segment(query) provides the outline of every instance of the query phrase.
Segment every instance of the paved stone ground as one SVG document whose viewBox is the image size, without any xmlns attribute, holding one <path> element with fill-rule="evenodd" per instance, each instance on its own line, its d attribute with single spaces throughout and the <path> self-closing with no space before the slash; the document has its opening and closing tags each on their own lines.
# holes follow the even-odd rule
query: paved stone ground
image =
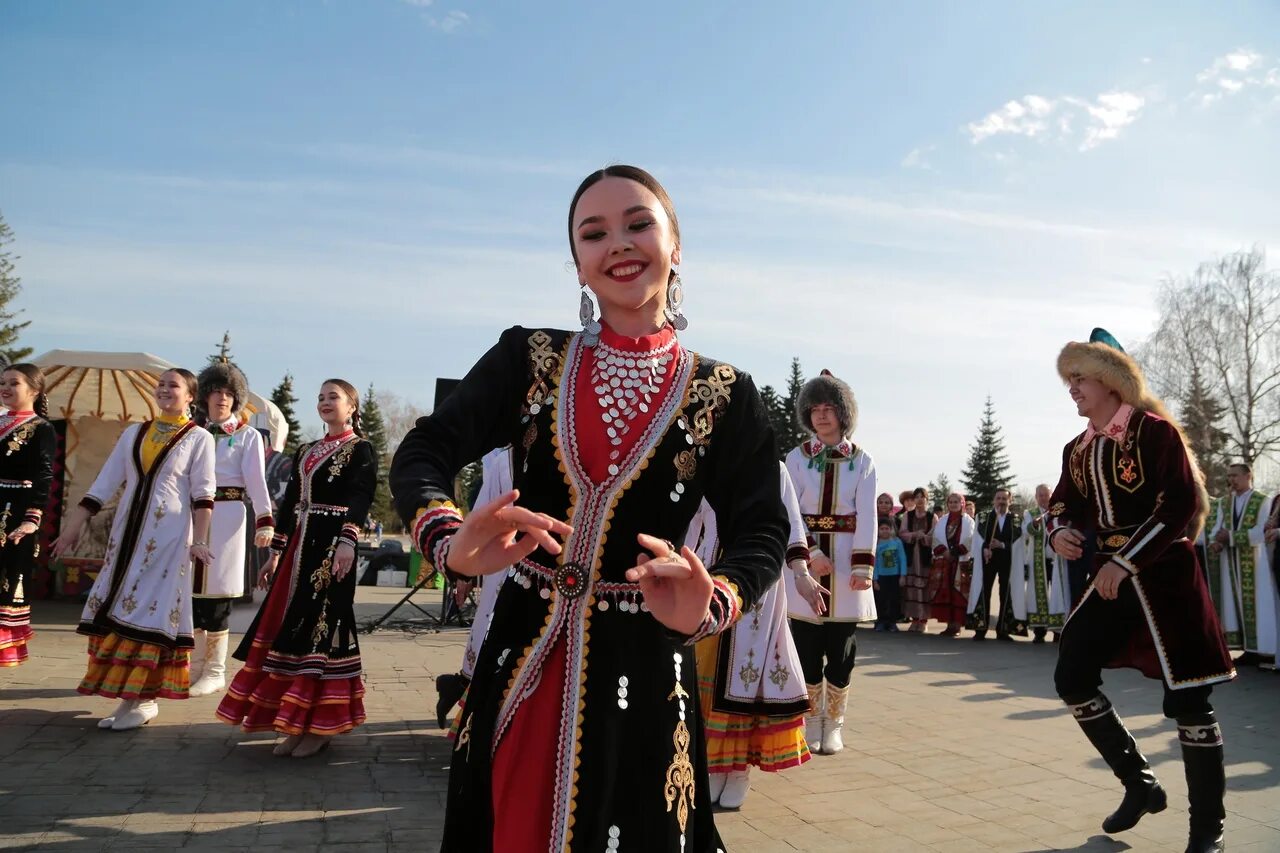
<svg viewBox="0 0 1280 853">
<path fill-rule="evenodd" d="M 212 719 L 218 697 L 162 703 L 160 718 L 138 732 L 101 732 L 94 725 L 115 703 L 74 693 L 84 666 L 84 643 L 72 631 L 79 607 L 68 603 L 37 603 L 32 662 L 0 673 L 0 847 L 62 851 L 135 849 L 413 851 L 436 850 L 440 837 L 449 746 L 434 722 L 434 675 L 456 669 L 466 634 L 454 629 L 438 633 L 391 628 L 363 639 L 369 723 L 307 761 L 272 757 L 270 735 L 246 735 Z M 780 775 L 758 774 L 744 809 L 717 817 L 727 846 L 731 851 L 858 850 L 915 851 L 1181 850 L 1185 840 L 1185 787 L 1173 725 L 1159 717 L 1160 686 L 1129 672 L 1113 674 L 1106 687 L 1170 791 L 1171 808 L 1112 840 L 1100 832 L 1100 819 L 1119 802 L 1119 787 L 1051 693 L 1055 646 L 860 633 L 861 649 L 846 737 L 851 748 Z M 1280 851 L 1280 677 L 1250 669 L 1215 695 L 1228 747 L 1228 842 L 1232 851 Z M 396 590 L 360 588 L 358 614 L 371 619 L 399 597 Z M 244 631 L 254 609 L 241 607 L 232 626 Z"/>
</svg>

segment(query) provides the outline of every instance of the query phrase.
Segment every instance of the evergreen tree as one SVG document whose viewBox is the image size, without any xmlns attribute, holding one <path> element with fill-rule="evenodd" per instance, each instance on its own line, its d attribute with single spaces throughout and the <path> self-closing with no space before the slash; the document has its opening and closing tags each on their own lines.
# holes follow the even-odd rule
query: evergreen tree
<svg viewBox="0 0 1280 853">
<path fill-rule="evenodd" d="M 1006 455 L 1000 428 L 996 423 L 994 409 L 990 396 L 988 396 L 978 434 L 971 449 L 968 462 L 961 474 L 961 480 L 968 498 L 974 501 L 980 512 L 985 512 L 991 508 L 995 492 L 1001 488 L 1013 488 L 1009 479 L 1010 465 Z"/>
<path fill-rule="evenodd" d="M 948 477 L 945 473 L 939 473 L 935 479 L 928 482 L 926 487 L 930 497 L 931 504 L 940 506 L 945 509 L 946 503 L 946 499 L 953 489 L 952 485 Z"/>
<path fill-rule="evenodd" d="M 284 452 L 292 455 L 303 441 L 302 430 L 296 416 L 294 407 L 298 402 L 293 390 L 293 378 L 290 373 L 286 373 L 279 385 L 272 391 L 270 400 L 281 410 L 289 430 Z"/>
<path fill-rule="evenodd" d="M 787 395 L 779 412 L 775 427 L 778 431 L 778 446 L 783 455 L 810 437 L 807 433 L 799 427 L 796 410 L 800 392 L 805 382 L 798 357 L 793 357 L 788 378 Z"/>
<path fill-rule="evenodd" d="M 1213 495 L 1223 494 L 1226 489 L 1226 478 L 1228 471 L 1228 448 L 1231 441 L 1231 434 L 1218 426 L 1227 413 L 1227 407 L 1214 397 L 1206 386 L 1202 372 L 1197 364 L 1192 364 L 1187 392 L 1182 403 L 1182 425 L 1206 479 L 1208 491 Z"/>
<path fill-rule="evenodd" d="M 21 279 L 16 275 L 14 262 L 18 257 L 5 248 L 14 239 L 11 229 L 0 214 L 0 357 L 9 363 L 22 362 L 31 356 L 32 349 L 28 347 L 20 347 L 16 345 L 20 333 L 30 325 L 30 321 L 16 322 L 21 310 L 11 310 L 10 303 L 17 298 L 21 291 Z"/>
<path fill-rule="evenodd" d="M 794 445 L 788 443 L 792 429 L 792 418 L 786 408 L 786 401 L 778 395 L 775 389 L 769 385 L 765 385 L 760 390 L 762 402 L 774 433 L 779 461 L 784 459 Z"/>
<path fill-rule="evenodd" d="M 395 520 L 395 515 L 387 480 L 384 474 L 388 471 L 390 462 L 387 436 L 384 419 L 376 398 L 374 388 L 371 383 L 360 408 L 362 433 L 373 447 L 378 466 L 377 482 L 374 500 L 370 510 L 371 517 L 383 523 L 384 527 L 390 527 Z"/>
<path fill-rule="evenodd" d="M 207 357 L 210 364 L 234 362 L 234 358 L 230 351 L 230 337 L 229 330 L 224 332 L 223 338 L 218 347 L 218 352 Z"/>
</svg>

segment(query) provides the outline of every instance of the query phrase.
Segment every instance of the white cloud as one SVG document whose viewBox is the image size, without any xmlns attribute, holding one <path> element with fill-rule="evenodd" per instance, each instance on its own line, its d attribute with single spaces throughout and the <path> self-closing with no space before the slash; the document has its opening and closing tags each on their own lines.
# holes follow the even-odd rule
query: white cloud
<svg viewBox="0 0 1280 853">
<path fill-rule="evenodd" d="M 426 20 L 431 27 L 439 30 L 446 34 L 453 34 L 468 23 L 470 19 L 468 14 L 459 10 L 451 10 L 441 17 L 428 16 Z"/>
<path fill-rule="evenodd" d="M 1198 101 L 1204 108 L 1226 98 L 1235 96 L 1249 89 L 1271 89 L 1280 88 L 1280 66 L 1270 65 L 1271 59 L 1250 49 L 1239 48 L 1234 51 L 1216 58 L 1209 67 L 1197 74 L 1196 80 L 1199 85 L 1190 97 Z"/>
<path fill-rule="evenodd" d="M 1117 138 L 1121 130 L 1136 120 L 1145 103 L 1145 98 L 1134 93 L 1117 91 L 1099 95 L 1094 104 L 1078 103 L 1090 115 L 1091 123 L 1085 130 L 1085 135 L 1079 149 L 1085 151 L 1096 147 L 1103 142 Z"/>
<path fill-rule="evenodd" d="M 1122 129 L 1136 120 L 1146 102 L 1142 96 L 1132 92 L 1113 91 L 1100 94 L 1092 101 L 1072 96 L 1051 99 L 1035 94 L 1008 102 L 1001 108 L 966 126 L 971 142 L 977 144 L 998 135 L 1013 135 L 1036 139 L 1071 140 L 1078 132 L 1080 150 L 1085 151 L 1118 137 Z"/>
<path fill-rule="evenodd" d="M 935 150 L 936 146 L 932 145 L 914 148 L 901 160 L 901 166 L 905 168 L 912 168 L 933 171 L 933 167 L 926 158 L 929 153 Z"/>
<path fill-rule="evenodd" d="M 1021 99 L 1007 102 L 1002 108 L 989 114 L 981 120 L 970 123 L 967 128 L 975 145 L 990 137 L 1003 134 L 1010 134 L 1035 137 L 1043 133 L 1048 127 L 1047 117 L 1053 112 L 1055 105 L 1052 101 L 1037 95 L 1028 95 Z"/>
</svg>

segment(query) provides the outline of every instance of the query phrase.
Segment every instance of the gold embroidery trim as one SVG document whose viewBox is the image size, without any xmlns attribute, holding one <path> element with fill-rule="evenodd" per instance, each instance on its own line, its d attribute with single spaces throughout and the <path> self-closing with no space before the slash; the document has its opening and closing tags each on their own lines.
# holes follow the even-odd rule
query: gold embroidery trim
<svg viewBox="0 0 1280 853">
<path fill-rule="evenodd" d="M 684 405 L 702 404 L 687 422 L 680 418 L 692 446 L 675 454 L 674 463 L 678 482 L 686 482 L 693 479 L 696 474 L 698 457 L 705 455 L 717 417 L 727 410 L 731 396 L 731 386 L 737 381 L 736 371 L 729 364 L 717 364 L 706 379 L 696 379 L 691 382 Z"/>
</svg>

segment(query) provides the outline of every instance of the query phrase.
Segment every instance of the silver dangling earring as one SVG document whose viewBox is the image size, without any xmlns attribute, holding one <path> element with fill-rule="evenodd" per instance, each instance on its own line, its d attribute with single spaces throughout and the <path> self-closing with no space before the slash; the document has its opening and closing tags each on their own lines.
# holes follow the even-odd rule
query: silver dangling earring
<svg viewBox="0 0 1280 853">
<path fill-rule="evenodd" d="M 583 328 L 583 343 L 589 347 L 595 347 L 599 340 L 599 335 L 602 329 L 601 323 L 594 316 L 594 305 L 587 293 L 585 284 L 581 284 L 581 292 L 579 317 Z"/>
<path fill-rule="evenodd" d="M 664 310 L 665 317 L 675 330 L 682 331 L 686 329 L 689 323 L 681 311 L 683 300 L 683 292 L 682 281 L 677 271 L 671 278 L 668 285 Z"/>
</svg>

